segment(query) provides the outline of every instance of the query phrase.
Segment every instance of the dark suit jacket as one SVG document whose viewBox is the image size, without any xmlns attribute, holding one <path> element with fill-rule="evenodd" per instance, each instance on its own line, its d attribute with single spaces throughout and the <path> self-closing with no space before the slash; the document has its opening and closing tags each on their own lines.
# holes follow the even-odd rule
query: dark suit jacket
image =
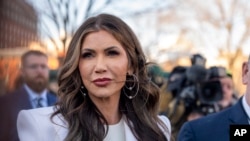
<svg viewBox="0 0 250 141">
<path fill-rule="evenodd" d="M 182 127 L 179 133 L 177 140 L 180 141 L 229 141 L 230 139 L 230 125 L 235 124 L 249 124 L 248 121 L 248 117 L 244 109 L 243 108 L 242 101 L 242 97 L 235 105 L 223 111 L 213 114 L 204 117 L 199 119 L 188 122 L 185 123 Z"/>
<path fill-rule="evenodd" d="M 9 94 L 7 94 L 4 96 L 0 97 L 0 141 L 19 141 L 18 137 L 17 132 L 16 124 L 17 116 L 20 110 L 27 109 L 32 109 L 32 107 L 27 92 L 24 87 L 21 87 L 21 88 Z M 57 100 L 56 95 L 51 93 L 47 93 L 48 104 L 49 106 L 53 105 L 56 101 Z"/>
</svg>

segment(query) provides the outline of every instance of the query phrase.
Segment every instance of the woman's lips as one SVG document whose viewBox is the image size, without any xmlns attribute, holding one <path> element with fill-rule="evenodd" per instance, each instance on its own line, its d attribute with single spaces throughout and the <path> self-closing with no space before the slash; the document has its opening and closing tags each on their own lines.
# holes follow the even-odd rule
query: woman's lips
<svg viewBox="0 0 250 141">
<path fill-rule="evenodd" d="M 96 86 L 103 87 L 108 85 L 111 81 L 111 79 L 107 78 L 97 78 L 99 79 L 95 79 L 93 82 Z"/>
</svg>

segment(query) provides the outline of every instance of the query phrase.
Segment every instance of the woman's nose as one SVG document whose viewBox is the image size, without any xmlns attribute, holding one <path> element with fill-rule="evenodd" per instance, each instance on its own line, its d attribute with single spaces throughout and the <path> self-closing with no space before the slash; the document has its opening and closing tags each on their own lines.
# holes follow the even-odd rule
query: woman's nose
<svg viewBox="0 0 250 141">
<path fill-rule="evenodd" d="M 96 61 L 95 70 L 96 73 L 100 73 L 105 72 L 107 68 L 106 65 L 106 61 L 104 57 L 98 57 Z"/>
</svg>

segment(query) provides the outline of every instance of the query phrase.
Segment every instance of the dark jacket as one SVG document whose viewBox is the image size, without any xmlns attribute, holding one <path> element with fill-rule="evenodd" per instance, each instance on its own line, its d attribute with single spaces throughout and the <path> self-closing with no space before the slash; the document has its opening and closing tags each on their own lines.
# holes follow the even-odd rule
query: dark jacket
<svg viewBox="0 0 250 141">
<path fill-rule="evenodd" d="M 28 94 L 24 87 L 21 87 L 21 88 L 9 94 L 7 94 L 4 96 L 0 97 L 0 141 L 19 141 L 18 137 L 17 132 L 16 124 L 17 116 L 20 110 L 27 109 L 32 109 L 32 106 L 30 102 Z M 57 100 L 56 95 L 52 93 L 47 93 L 48 105 L 50 106 L 54 104 Z"/>
<path fill-rule="evenodd" d="M 249 124 L 248 121 L 248 117 L 244 109 L 243 108 L 242 101 L 242 97 L 235 105 L 223 111 L 213 114 L 204 117 L 199 119 L 187 122 L 183 125 L 179 133 L 177 140 L 180 141 L 229 141 L 230 139 L 230 125 L 237 124 Z"/>
</svg>

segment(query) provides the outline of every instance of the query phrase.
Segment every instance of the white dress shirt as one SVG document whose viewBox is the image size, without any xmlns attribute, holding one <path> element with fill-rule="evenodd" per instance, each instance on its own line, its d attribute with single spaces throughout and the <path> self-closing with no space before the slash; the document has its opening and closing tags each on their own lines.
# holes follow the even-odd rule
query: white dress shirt
<svg viewBox="0 0 250 141">
<path fill-rule="evenodd" d="M 24 83 L 24 87 L 27 92 L 29 96 L 32 107 L 33 108 L 38 108 L 36 107 L 37 105 L 37 100 L 38 98 L 42 98 L 41 103 L 41 104 L 43 107 L 47 107 L 48 106 L 47 97 L 47 91 L 46 89 L 41 92 L 42 93 L 37 93 L 35 92 L 31 89 L 25 84 Z"/>
<path fill-rule="evenodd" d="M 248 119 L 249 125 L 250 123 L 250 104 L 249 106 L 246 100 L 246 96 L 244 94 L 242 101 L 243 107 L 246 113 L 247 113 Z"/>
</svg>

